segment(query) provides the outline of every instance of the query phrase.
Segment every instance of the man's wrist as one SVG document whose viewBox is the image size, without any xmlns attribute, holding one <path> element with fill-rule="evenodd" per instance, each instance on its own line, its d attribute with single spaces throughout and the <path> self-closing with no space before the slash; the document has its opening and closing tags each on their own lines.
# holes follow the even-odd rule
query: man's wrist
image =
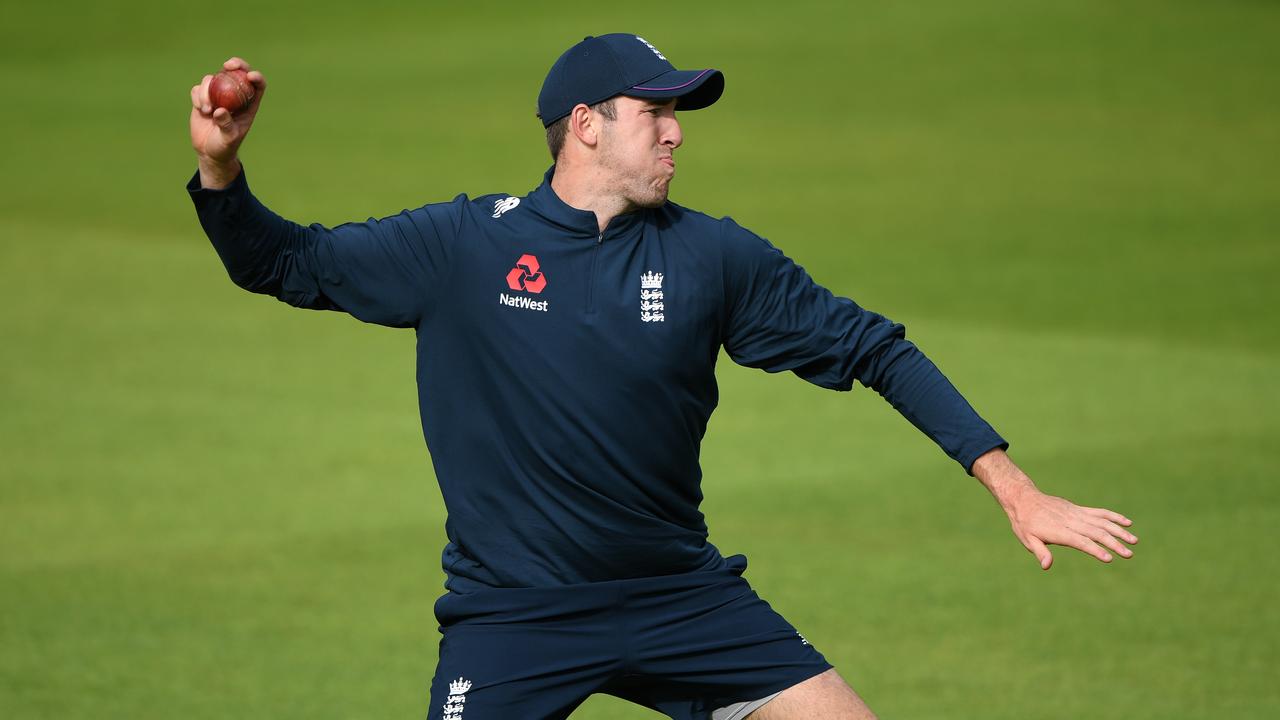
<svg viewBox="0 0 1280 720">
<path fill-rule="evenodd" d="M 974 476 L 978 478 L 1008 514 L 1028 492 L 1035 493 L 1040 492 L 1029 477 L 1010 459 L 1003 449 L 996 448 L 979 457 L 974 463 L 972 469 Z"/>
<path fill-rule="evenodd" d="M 199 173 L 202 188 L 214 190 L 222 190 L 231 185 L 241 172 L 242 166 L 237 157 L 226 163 L 221 163 L 201 157 L 198 162 Z"/>
</svg>

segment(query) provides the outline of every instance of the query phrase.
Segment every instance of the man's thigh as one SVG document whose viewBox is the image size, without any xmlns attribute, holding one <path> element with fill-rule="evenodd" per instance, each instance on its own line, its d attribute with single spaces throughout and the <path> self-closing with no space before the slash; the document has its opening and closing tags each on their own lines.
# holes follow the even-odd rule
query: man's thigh
<svg viewBox="0 0 1280 720">
<path fill-rule="evenodd" d="M 832 666 L 740 576 L 726 574 L 686 592 L 638 593 L 629 598 L 629 674 L 604 691 L 647 706 L 678 720 L 741 720 L 752 705 L 823 673 Z"/>
<path fill-rule="evenodd" d="M 470 588 L 465 592 L 448 594 L 436 602 L 436 614 L 441 623 L 440 656 L 432 686 L 429 720 L 555 720 L 568 717 L 575 707 L 617 673 L 622 661 L 614 620 L 618 590 L 610 584 L 538 589 L 534 588 L 502 589 Z"/>
<path fill-rule="evenodd" d="M 574 709 L 612 675 L 619 663 L 596 638 L 600 633 L 598 627 L 574 628 L 548 624 L 540 626 L 481 625 L 447 628 L 441 641 L 439 661 L 432 684 L 428 720 L 558 720 L 568 717 Z"/>
<path fill-rule="evenodd" d="M 786 689 L 762 707 L 748 716 L 748 720 L 808 720 L 814 718 L 823 718 L 827 720 L 875 720 L 876 716 L 835 670 L 835 668 Z"/>
</svg>

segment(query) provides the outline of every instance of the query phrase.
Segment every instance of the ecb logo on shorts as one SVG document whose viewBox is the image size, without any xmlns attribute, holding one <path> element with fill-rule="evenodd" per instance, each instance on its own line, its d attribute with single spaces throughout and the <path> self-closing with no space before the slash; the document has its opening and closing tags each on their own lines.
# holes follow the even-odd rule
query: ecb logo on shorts
<svg viewBox="0 0 1280 720">
<path fill-rule="evenodd" d="M 466 693 L 470 690 L 472 683 L 464 678 L 460 677 L 456 680 L 450 682 L 450 693 L 444 702 L 442 720 L 462 720 L 462 714 L 465 709 Z"/>
</svg>

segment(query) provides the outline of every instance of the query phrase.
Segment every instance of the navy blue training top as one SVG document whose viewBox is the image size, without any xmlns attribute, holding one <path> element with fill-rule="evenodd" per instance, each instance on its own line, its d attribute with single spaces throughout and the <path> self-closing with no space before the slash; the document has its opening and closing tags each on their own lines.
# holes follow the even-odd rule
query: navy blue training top
<svg viewBox="0 0 1280 720">
<path fill-rule="evenodd" d="M 187 185 L 202 225 L 236 285 L 304 308 L 346 311 L 362 321 L 417 330 L 417 381 L 423 430 L 448 513 L 443 564 L 451 586 L 535 587 L 721 569 L 727 562 L 708 540 L 701 505 L 699 446 L 719 396 L 714 371 L 720 347 L 739 365 L 795 374 L 822 387 L 849 391 L 854 380 L 874 389 L 966 469 L 992 447 L 1008 447 L 896 324 L 824 289 L 774 246 L 727 218 L 716 219 L 671 203 L 618 216 L 600 234 L 595 213 L 570 207 L 550 188 L 554 166 L 527 196 L 488 195 L 433 204 L 367 223 L 302 227 L 271 212 L 251 194 L 243 171 L 226 190 L 202 189 L 198 172 Z"/>
</svg>

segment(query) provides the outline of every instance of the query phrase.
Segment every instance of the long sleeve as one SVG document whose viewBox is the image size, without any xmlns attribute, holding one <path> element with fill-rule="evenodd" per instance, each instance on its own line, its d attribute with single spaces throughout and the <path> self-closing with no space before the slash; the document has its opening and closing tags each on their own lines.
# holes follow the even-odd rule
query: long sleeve
<svg viewBox="0 0 1280 720">
<path fill-rule="evenodd" d="M 433 204 L 385 218 L 327 228 L 316 223 L 305 227 L 277 216 L 252 195 L 243 169 L 232 184 L 221 191 L 202 188 L 198 171 L 186 185 L 201 224 L 235 284 L 252 292 L 270 295 L 299 308 L 344 311 L 363 321 L 396 327 L 416 327 L 449 266 L 451 248 L 464 195 L 449 203 Z"/>
<path fill-rule="evenodd" d="M 791 371 L 809 382 L 835 390 L 850 390 L 854 381 L 873 389 L 969 473 L 976 458 L 995 447 L 1008 448 L 1008 443 L 985 422 L 934 364 L 905 337 L 905 326 L 862 308 L 848 298 L 837 297 L 813 281 L 806 271 L 766 241 L 727 219 L 723 223 L 722 248 L 727 314 L 723 344 L 729 356 L 739 364 L 772 372 Z"/>
</svg>

